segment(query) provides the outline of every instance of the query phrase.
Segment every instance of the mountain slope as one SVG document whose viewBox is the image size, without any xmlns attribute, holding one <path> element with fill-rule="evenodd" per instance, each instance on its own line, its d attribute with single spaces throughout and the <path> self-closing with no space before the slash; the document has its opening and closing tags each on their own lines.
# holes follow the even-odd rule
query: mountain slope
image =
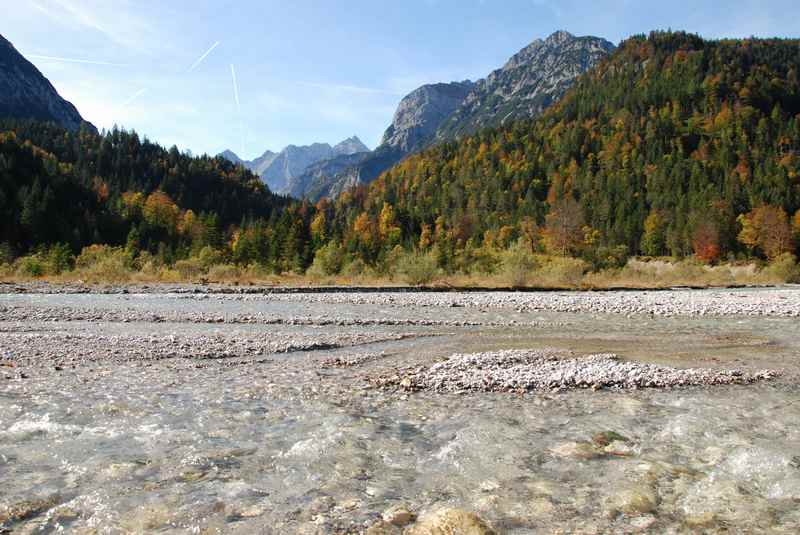
<svg viewBox="0 0 800 535">
<path fill-rule="evenodd" d="M 534 247 L 550 247 L 566 236 L 557 250 L 584 255 L 595 263 L 619 253 L 684 256 L 698 251 L 712 258 L 722 254 L 750 254 L 755 246 L 752 227 L 742 240 L 738 238 L 746 225 L 759 224 L 751 210 L 766 206 L 774 216 L 764 233 L 780 236 L 778 252 L 793 248 L 787 218 L 800 223 L 800 40 L 759 39 L 708 41 L 686 33 L 654 32 L 649 37 L 636 36 L 623 43 L 614 55 L 581 77 L 564 98 L 535 120 L 524 120 L 445 143 L 405 159 L 372 184 L 340 197 L 330 218 L 337 226 L 327 232 L 347 240 L 363 240 L 366 230 L 397 225 L 400 244 L 436 248 L 441 268 L 468 270 L 474 249 L 482 244 L 506 246 L 521 237 Z M 372 240 L 364 255 L 369 262 L 382 253 Z"/>
<path fill-rule="evenodd" d="M 0 118 L 32 119 L 46 121 L 52 121 L 72 131 L 77 131 L 84 121 L 75 107 L 69 102 L 63 99 L 44 75 L 15 49 L 12 44 L 0 35 Z M 95 128 L 87 123 L 88 127 L 92 130 Z"/>
<path fill-rule="evenodd" d="M 92 243 L 125 244 L 133 232 L 140 247 L 157 253 L 162 242 L 179 249 L 190 239 L 219 247 L 222 243 L 222 231 L 230 225 L 239 224 L 243 219 L 268 218 L 290 205 L 289 199 L 274 195 L 253 173 L 220 157 L 192 157 L 173 148 L 168 150 L 133 133 L 115 129 L 103 135 L 85 131 L 74 133 L 52 123 L 26 120 L 0 120 L 0 222 L 0 241 L 21 252 L 36 246 L 60 242 L 69 244 L 75 252 Z M 149 213 L 154 221 L 141 221 Z"/>
<path fill-rule="evenodd" d="M 491 73 L 487 78 L 478 81 L 458 109 L 442 123 L 435 134 L 438 140 L 452 139 L 461 135 L 472 133 L 489 126 L 496 126 L 515 119 L 532 117 L 540 113 L 552 103 L 560 99 L 578 76 L 588 70 L 614 50 L 614 44 L 600 38 L 587 36 L 578 38 L 565 31 L 557 31 L 544 40 L 536 40 L 516 54 L 501 68 Z"/>
<path fill-rule="evenodd" d="M 334 196 L 360 183 L 368 183 L 406 156 L 437 142 L 450 139 L 510 120 L 535 116 L 561 97 L 578 76 L 596 64 L 614 50 L 611 42 L 595 37 L 577 37 L 560 30 L 543 41 L 537 40 L 513 56 L 504 67 L 493 72 L 486 78 L 474 83 L 468 81 L 445 84 L 431 84 L 420 87 L 402 99 L 381 144 L 372 155 L 356 165 L 328 178 L 324 187 L 317 188 L 316 193 L 325 191 Z"/>
</svg>

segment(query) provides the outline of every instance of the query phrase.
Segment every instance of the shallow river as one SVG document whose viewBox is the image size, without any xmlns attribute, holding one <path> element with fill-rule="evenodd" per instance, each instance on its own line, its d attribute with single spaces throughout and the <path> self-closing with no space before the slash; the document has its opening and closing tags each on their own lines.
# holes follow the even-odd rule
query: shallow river
<svg viewBox="0 0 800 535">
<path fill-rule="evenodd" d="M 254 296 L 104 295 L 6 295 L 0 300 L 0 414 L 0 533 L 45 533 L 65 530 L 81 533 L 357 533 L 374 524 L 392 504 L 420 513 L 447 506 L 473 511 L 502 533 L 733 532 L 798 533 L 800 527 L 800 321 L 795 317 L 748 316 L 694 317 L 531 311 L 509 307 L 396 306 Z M 450 354 L 513 348 L 545 348 L 571 349 L 578 354 L 616 353 L 622 358 L 673 366 L 782 370 L 781 378 L 749 385 L 633 390 L 549 390 L 524 394 L 407 392 L 372 388 L 364 378 L 403 366 L 429 364 Z M 183 338 L 254 341 L 249 351 L 203 359 L 184 354 L 155 358 L 114 358 L 119 336 L 142 341 L 140 351 L 147 357 L 147 340 Z M 335 346 L 273 353 L 259 349 L 259 341 L 344 336 Z M 278 318 L 334 316 L 346 325 L 253 324 L 234 319 L 256 314 Z M 597 447 L 597 435 L 609 430 L 624 438 L 610 454 Z M 363 327 L 354 319 L 431 320 L 431 325 L 377 323 Z M 59 317 L 61 310 L 97 311 L 99 320 Z M 226 323 L 179 320 L 184 315 L 203 312 Z M 19 320 L 15 313 L 47 309 L 52 317 Z M 105 321 L 106 310 L 131 314 L 128 321 Z M 352 366 L 330 365 L 333 358 L 352 359 Z M 166 314 L 168 320 L 146 321 L 146 314 Z"/>
</svg>

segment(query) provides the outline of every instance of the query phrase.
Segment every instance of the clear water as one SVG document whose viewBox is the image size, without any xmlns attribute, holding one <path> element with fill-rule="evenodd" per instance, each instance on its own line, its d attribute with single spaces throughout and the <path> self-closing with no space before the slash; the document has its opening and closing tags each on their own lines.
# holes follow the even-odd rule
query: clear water
<svg viewBox="0 0 800 535">
<path fill-rule="evenodd" d="M 505 533 L 521 533 L 718 530 L 795 533 L 800 529 L 800 388 L 798 384 L 800 341 L 797 318 L 668 318 L 558 313 L 524 313 L 503 309 L 314 304 L 261 299 L 184 299 L 173 296 L 8 296 L 0 296 L 0 305 L 132 309 L 163 312 L 207 311 L 224 315 L 263 313 L 278 316 L 310 316 L 424 318 L 492 322 L 540 322 L 540 327 L 302 327 L 228 324 L 43 322 L 21 324 L 0 320 L 0 351 L 4 334 L 26 327 L 48 332 L 156 334 L 218 332 L 238 336 L 370 331 L 434 333 L 438 336 L 327 351 L 274 355 L 261 364 L 230 366 L 221 359 L 198 369 L 190 359 L 135 363 L 97 362 L 60 371 L 31 367 L 28 379 L 0 379 L 0 527 L 24 533 L 47 533 L 64 529 L 88 533 L 158 532 L 163 533 L 346 533 L 369 527 L 389 505 L 403 504 L 419 512 L 447 505 L 474 511 Z M 779 381 L 751 386 L 631 392 L 587 391 L 517 395 L 399 394 L 367 389 L 362 375 L 431 360 L 457 352 L 543 346 L 617 353 L 625 357 L 673 365 L 784 369 Z M 594 458 L 559 454 L 565 444 L 590 441 L 594 434 L 610 429 L 630 439 L 628 453 Z M 353 368 L 322 368 L 318 363 L 329 356 L 382 352 L 384 357 Z M 2 511 L 29 509 L 28 518 L 2 521 Z"/>
</svg>

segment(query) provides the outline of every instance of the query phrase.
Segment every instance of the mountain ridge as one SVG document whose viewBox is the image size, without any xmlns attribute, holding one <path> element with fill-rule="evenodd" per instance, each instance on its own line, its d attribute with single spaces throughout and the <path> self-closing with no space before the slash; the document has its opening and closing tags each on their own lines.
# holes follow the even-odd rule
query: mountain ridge
<svg viewBox="0 0 800 535">
<path fill-rule="evenodd" d="M 85 121 L 73 104 L 61 97 L 50 81 L 6 39 L 0 34 L 0 117 L 14 119 L 31 119 L 43 121 L 52 121 L 76 133 L 84 123 L 91 131 L 98 131 L 91 123 Z"/>
<path fill-rule="evenodd" d="M 385 132 L 381 144 L 372 153 L 357 164 L 329 177 L 301 177 L 300 182 L 318 184 L 314 190 L 303 194 L 315 201 L 323 194 L 334 197 L 357 184 L 370 182 L 405 157 L 436 143 L 449 140 L 515 119 L 536 116 L 562 96 L 579 75 L 586 71 L 612 52 L 616 47 L 607 40 L 592 36 L 577 37 L 560 29 L 544 39 L 537 39 L 516 53 L 503 66 L 476 82 L 466 81 L 423 85 L 405 96 L 399 104 L 391 124 Z"/>
</svg>

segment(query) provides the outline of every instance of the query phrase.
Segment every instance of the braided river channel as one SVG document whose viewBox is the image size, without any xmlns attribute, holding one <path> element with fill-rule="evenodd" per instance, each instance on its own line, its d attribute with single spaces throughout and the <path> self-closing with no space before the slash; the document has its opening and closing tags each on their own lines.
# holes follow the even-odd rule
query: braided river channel
<svg viewBox="0 0 800 535">
<path fill-rule="evenodd" d="M 6 285 L 0 288 L 0 533 L 450 533 L 425 524 L 425 517 L 447 508 L 475 515 L 475 533 L 799 533 L 800 524 L 800 288 L 689 290 L 650 292 L 434 292 L 352 291 L 278 292 L 198 287 L 134 287 L 108 292 Z"/>
</svg>

